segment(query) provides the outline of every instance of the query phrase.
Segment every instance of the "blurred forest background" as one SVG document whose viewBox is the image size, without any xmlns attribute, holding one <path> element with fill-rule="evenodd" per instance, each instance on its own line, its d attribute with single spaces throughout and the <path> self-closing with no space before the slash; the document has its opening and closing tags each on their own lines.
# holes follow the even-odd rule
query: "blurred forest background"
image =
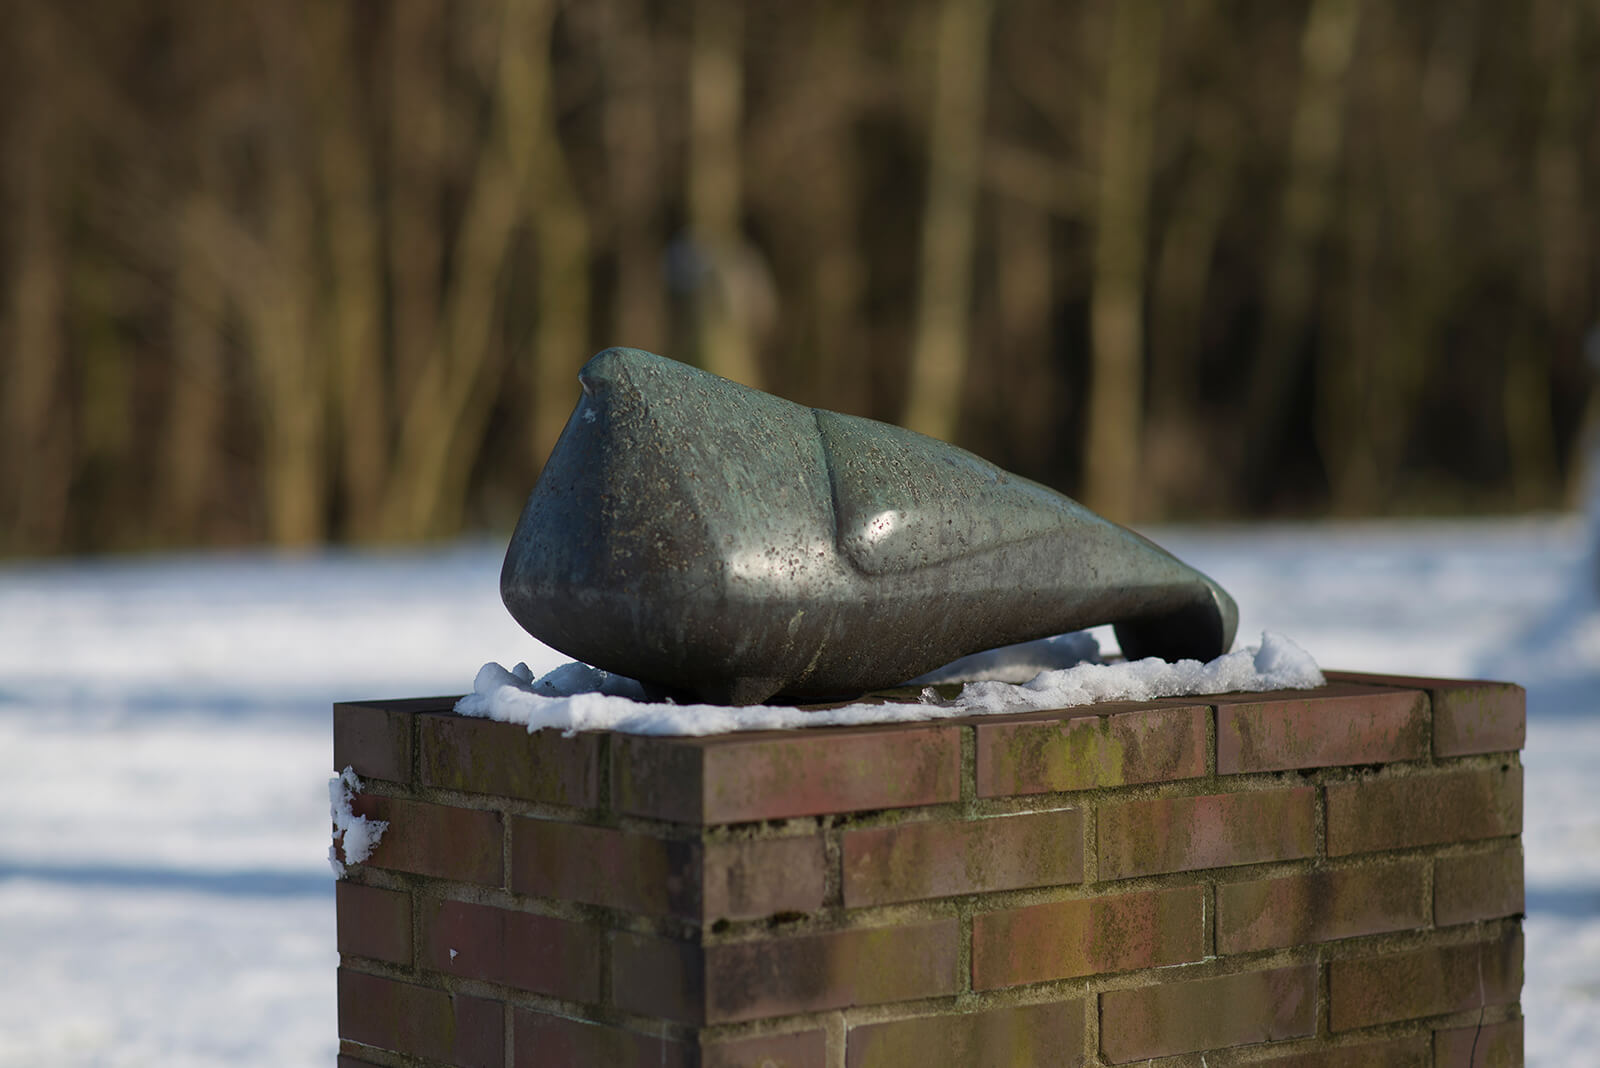
<svg viewBox="0 0 1600 1068">
<path fill-rule="evenodd" d="M 598 348 L 621 343 L 662 352 L 802 402 L 893 421 L 958 443 L 1122 520 L 1507 511 L 1569 504 L 1590 400 L 1600 258 L 1600 10 L 1597 0 L 1079 0 L 343 0 L 0 0 L 0 553 L 24 554 L 166 546 L 422 539 L 511 524 L 577 397 L 576 370 Z"/>
</svg>

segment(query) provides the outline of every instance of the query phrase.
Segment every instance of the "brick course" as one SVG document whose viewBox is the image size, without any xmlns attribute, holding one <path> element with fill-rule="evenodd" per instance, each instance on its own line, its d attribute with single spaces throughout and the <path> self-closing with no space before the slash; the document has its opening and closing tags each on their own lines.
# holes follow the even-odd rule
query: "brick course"
<svg viewBox="0 0 1600 1068">
<path fill-rule="evenodd" d="M 1109 879 L 1309 857 L 1315 849 L 1314 788 L 1301 788 L 1159 799 L 1107 805 L 1098 810 L 1100 878 Z"/>
<path fill-rule="evenodd" d="M 336 886 L 337 944 L 340 954 L 377 959 L 408 966 L 412 960 L 412 911 L 410 894 L 341 881 Z"/>
<path fill-rule="evenodd" d="M 340 968 L 338 979 L 339 1036 L 370 1046 L 407 1052 L 466 1068 L 499 1068 L 504 1058 L 504 1005 L 499 1001 L 457 994 Z"/>
<path fill-rule="evenodd" d="M 1524 870 L 1520 842 L 1493 846 L 1489 851 L 1437 858 L 1434 870 L 1434 922 L 1441 927 L 1520 914 L 1524 908 Z"/>
<path fill-rule="evenodd" d="M 1434 1068 L 1433 1052 L 1428 1035 L 1419 1035 L 1392 1041 L 1371 1042 L 1321 1049 L 1255 1062 L 1259 1068 Z M 1458 1063 L 1441 1061 L 1441 1067 Z"/>
<path fill-rule="evenodd" d="M 581 734 L 568 739 L 555 731 L 531 733 L 516 725 L 450 715 L 419 715 L 420 779 L 426 785 L 569 806 L 592 808 L 598 805 L 600 744 L 597 734 Z"/>
<path fill-rule="evenodd" d="M 845 833 L 842 838 L 844 903 L 847 907 L 961 895 L 1026 887 L 1072 884 L 1083 879 L 1082 812 L 1066 810 L 957 822 L 929 821 Z"/>
<path fill-rule="evenodd" d="M 1469 768 L 1439 774 L 1330 783 L 1326 788 L 1328 853 L 1335 856 L 1516 835 L 1521 831 L 1522 780 L 1520 767 L 1508 764 L 1489 769 Z"/>
<path fill-rule="evenodd" d="M 995 797 L 1078 790 L 1199 777 L 1206 773 L 1206 733 L 1212 712 L 1208 706 L 1162 707 L 1058 718 L 976 724 L 976 785 L 978 796 Z"/>
<path fill-rule="evenodd" d="M 972 982 L 976 990 L 1102 973 L 1107 974 L 1200 960 L 1204 954 L 1204 893 L 1200 886 L 1056 902 L 979 914 L 972 921 Z"/>
<path fill-rule="evenodd" d="M 1217 1049 L 1311 1035 L 1315 1031 L 1316 969 L 1308 965 L 1111 991 L 1101 995 L 1101 1048 L 1107 1061 L 1117 1064 L 1192 1051 Z"/>
<path fill-rule="evenodd" d="M 362 793 L 352 800 L 354 814 L 406 828 L 404 834 L 384 834 L 365 863 L 371 867 L 498 886 L 504 882 L 502 817 L 499 813 Z"/>
<path fill-rule="evenodd" d="M 914 1017 L 886 1023 L 860 1025 L 850 1030 L 847 1040 L 846 1068 L 923 1068 L 944 1063 L 968 1068 L 1009 1068 L 1016 1065 L 1048 1065 L 1066 1068 L 1084 1064 L 1084 1002 L 1074 1001 L 1018 1006 L 953 1015 Z"/>
<path fill-rule="evenodd" d="M 1333 961 L 1330 967 L 1330 1026 L 1337 1031 L 1497 1005 L 1516 1000 L 1522 984 L 1522 944 L 1520 934 L 1512 930 L 1493 942 L 1429 947 L 1405 952 Z"/>
<path fill-rule="evenodd" d="M 1427 864 L 1422 860 L 1324 871 L 1264 879 L 1219 883 L 1216 890 L 1216 935 L 1218 952 L 1228 954 L 1287 947 L 1377 933 L 1413 929 L 1426 925 L 1429 910 L 1424 899 Z"/>
<path fill-rule="evenodd" d="M 1434 1032 L 1433 1064 L 1442 1068 L 1459 1065 L 1474 1068 L 1522 1068 L 1523 1034 L 1522 1021 L 1518 1019 L 1479 1027 L 1475 1025 Z"/>
<path fill-rule="evenodd" d="M 571 1066 L 603 1066 L 610 1068 L 800 1068 L 823 1063 L 826 1037 L 822 1030 L 698 1043 L 660 1034 L 649 1034 L 518 1008 L 513 1013 L 514 1068 L 567 1068 Z"/>
<path fill-rule="evenodd" d="M 425 966 L 437 974 L 467 977 L 574 1001 L 597 1002 L 600 991 L 599 961 L 602 937 L 598 928 L 567 920 L 467 902 L 439 900 L 423 907 L 419 941 Z"/>
<path fill-rule="evenodd" d="M 1328 692 L 1308 697 L 1262 701 L 1220 703 L 1217 712 L 1217 772 L 1229 774 L 1413 760 L 1426 756 L 1429 747 L 1426 696 L 1414 690 L 1377 690 L 1358 687 L 1330 687 Z"/>
<path fill-rule="evenodd" d="M 1123 1064 L 1158 1058 L 1303 1068 L 1464 1063 L 1476 1037 L 1478 1064 L 1521 1063 L 1521 689 L 1510 685 L 1333 674 L 1324 690 L 1112 705 L 924 724 L 684 738 L 538 732 L 452 715 L 448 698 L 336 705 L 333 759 L 369 781 L 354 810 L 391 824 L 370 858 L 337 885 L 341 1064 L 838 1068 Z"/>
<path fill-rule="evenodd" d="M 1448 757 L 1522 750 L 1525 744 L 1526 724 L 1526 693 L 1522 686 L 1506 682 L 1411 678 L 1342 672 L 1328 672 L 1329 682 L 1416 688 L 1426 693 L 1432 707 L 1433 733 L 1432 746 L 1435 756 Z"/>
</svg>

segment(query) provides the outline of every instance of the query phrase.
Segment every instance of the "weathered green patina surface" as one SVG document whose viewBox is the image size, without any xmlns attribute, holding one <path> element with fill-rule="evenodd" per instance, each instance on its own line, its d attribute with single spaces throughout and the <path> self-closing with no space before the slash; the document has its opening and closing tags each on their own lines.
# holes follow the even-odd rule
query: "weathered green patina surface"
<svg viewBox="0 0 1600 1068">
<path fill-rule="evenodd" d="M 1113 622 L 1126 655 L 1210 659 L 1230 648 L 1237 620 L 1234 602 L 1218 585 L 1141 536 L 1099 517 L 1071 499 L 948 444 L 887 424 L 798 405 L 653 354 L 611 348 L 590 360 L 579 376 L 583 394 L 524 509 L 502 569 L 502 597 L 517 622 L 546 644 L 591 664 L 708 701 L 752 704 L 772 697 L 833 698 L 891 686 L 973 651 Z"/>
</svg>

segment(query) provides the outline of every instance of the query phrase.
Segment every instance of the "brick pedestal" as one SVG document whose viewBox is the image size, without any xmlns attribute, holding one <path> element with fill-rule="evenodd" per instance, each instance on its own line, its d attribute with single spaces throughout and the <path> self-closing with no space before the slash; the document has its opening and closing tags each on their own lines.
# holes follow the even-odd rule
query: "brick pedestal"
<svg viewBox="0 0 1600 1068">
<path fill-rule="evenodd" d="M 390 822 L 379 847 L 338 886 L 340 1065 L 816 1066 L 822 1068 L 1126 1064 L 1331 1066 L 1520 1064 L 1522 689 L 1504 684 L 1336 675 L 1319 691 L 1121 704 L 918 725 L 760 733 L 693 739 L 543 732 L 452 715 L 450 699 L 340 704 L 334 711 L 334 767 L 353 766 L 366 784 L 355 811 Z"/>
</svg>

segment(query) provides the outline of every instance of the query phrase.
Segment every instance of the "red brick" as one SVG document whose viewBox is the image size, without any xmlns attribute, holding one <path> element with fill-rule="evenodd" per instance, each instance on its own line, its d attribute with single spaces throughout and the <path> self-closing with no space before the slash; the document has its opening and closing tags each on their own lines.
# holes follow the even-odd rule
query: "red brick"
<svg viewBox="0 0 1600 1068">
<path fill-rule="evenodd" d="M 1210 707 L 1205 706 L 1145 708 L 1101 715 L 1072 715 L 1045 721 L 976 723 L 976 792 L 986 797 L 1088 789 L 1204 776 Z"/>
<path fill-rule="evenodd" d="M 846 1068 L 927 1068 L 934 1065 L 959 1065 L 963 1068 L 1010 1068 L 1017 1065 L 1049 1065 L 1053 1068 L 1069 1068 L 1087 1063 L 1084 1048 L 1085 1002 L 1072 1001 L 1000 1008 L 982 1012 L 917 1018 L 856 1026 L 847 1033 Z"/>
<path fill-rule="evenodd" d="M 504 1061 L 504 1007 L 498 1002 L 390 980 L 385 978 L 341 969 L 338 974 L 338 1023 L 339 1037 L 398 1053 L 429 1058 L 465 1068 L 501 1068 Z"/>
<path fill-rule="evenodd" d="M 1423 759 L 1429 752 L 1427 705 L 1423 694 L 1415 690 L 1386 690 L 1344 686 L 1316 692 L 1312 695 L 1257 702 L 1219 702 L 1217 709 L 1217 773 L 1230 774 Z"/>
<path fill-rule="evenodd" d="M 512 888 L 520 893 L 606 906 L 649 915 L 670 915 L 704 924 L 720 919 L 762 918 L 782 911 L 809 912 L 821 907 L 824 890 L 824 850 L 820 836 L 739 840 L 706 843 L 672 840 L 606 828 L 516 817 L 512 824 Z"/>
<path fill-rule="evenodd" d="M 335 704 L 333 710 L 334 771 L 339 772 L 349 765 L 360 778 L 375 778 L 406 784 L 411 782 L 411 729 L 415 706 L 437 707 L 441 699 L 419 700 Z"/>
<path fill-rule="evenodd" d="M 824 844 L 820 836 L 735 840 L 707 843 L 704 847 L 701 920 L 708 924 L 720 919 L 758 919 L 785 912 L 811 913 L 822 907 L 825 889 L 825 867 Z"/>
<path fill-rule="evenodd" d="M 823 934 L 715 946 L 707 949 L 708 1018 L 715 1023 L 954 994 L 960 986 L 957 973 L 958 925 L 954 919 L 916 925 L 845 930 Z"/>
<path fill-rule="evenodd" d="M 1512 931 L 1495 941 L 1423 949 L 1377 957 L 1336 960 L 1329 967 L 1331 1029 L 1340 1031 L 1515 1002 L 1522 986 L 1522 941 L 1520 932 Z"/>
<path fill-rule="evenodd" d="M 1100 1036 L 1102 1053 L 1113 1064 L 1185 1052 L 1207 1050 L 1311 1035 L 1315 1029 L 1316 965 L 1307 965 L 1107 992 L 1100 995 Z"/>
<path fill-rule="evenodd" d="M 1415 687 L 1428 693 L 1432 709 L 1434 755 L 1448 757 L 1521 750 L 1525 745 L 1526 695 L 1522 687 L 1511 683 L 1480 680 L 1459 680 L 1365 675 L 1353 673 L 1329 672 L 1330 680 Z"/>
<path fill-rule="evenodd" d="M 336 883 L 337 947 L 341 954 L 373 958 L 408 966 L 412 960 L 412 907 L 409 893 L 365 886 L 342 880 Z"/>
<path fill-rule="evenodd" d="M 1412 1036 L 1389 1041 L 1373 1042 L 1319 1049 L 1253 1062 L 1254 1068 L 1430 1068 L 1432 1061 L 1430 1040 L 1425 1036 Z"/>
<path fill-rule="evenodd" d="M 1050 903 L 974 915 L 972 923 L 972 981 L 974 989 L 992 989 L 1061 978 L 1124 971 L 1200 960 L 1204 955 L 1204 892 L 1200 885 L 1174 889 Z"/>
<path fill-rule="evenodd" d="M 600 998 L 599 966 L 602 934 L 598 927 L 502 908 L 457 901 L 436 901 L 423 906 L 420 940 L 424 966 L 443 974 L 474 978 L 574 1001 L 597 1003 Z"/>
<path fill-rule="evenodd" d="M 513 1012 L 514 1068 L 578 1068 L 584 1066 L 615 1068 L 695 1068 L 697 1061 L 693 1045 L 657 1034 L 644 1034 L 615 1027 L 515 1008 Z"/>
<path fill-rule="evenodd" d="M 1434 923 L 1440 927 L 1519 914 L 1524 911 L 1524 867 L 1520 842 L 1510 842 L 1486 852 L 1436 858 L 1434 880 Z"/>
<path fill-rule="evenodd" d="M 598 805 L 600 735 L 589 731 L 569 738 L 552 729 L 529 733 L 523 726 L 446 714 L 421 715 L 419 725 L 421 780 L 426 785 L 592 809 Z"/>
<path fill-rule="evenodd" d="M 1502 768 L 1461 770 L 1447 773 L 1332 783 L 1327 786 L 1327 849 L 1332 856 L 1506 836 L 1520 833 L 1522 822 L 1522 768 L 1508 765 Z"/>
<path fill-rule="evenodd" d="M 1427 861 L 1410 862 L 1312 873 L 1216 885 L 1216 936 L 1218 953 L 1229 954 L 1315 943 L 1383 932 L 1422 928 L 1429 922 L 1424 890 Z"/>
<path fill-rule="evenodd" d="M 826 1033 L 820 1029 L 781 1035 L 769 1035 L 703 1043 L 701 1051 L 701 1068 L 826 1068 Z"/>
<path fill-rule="evenodd" d="M 344 1054 L 340 1054 L 336 1060 L 336 1068 L 380 1068 L 371 1062 L 363 1060 Z"/>
<path fill-rule="evenodd" d="M 1470 1026 L 1434 1032 L 1433 1065 L 1437 1068 L 1520 1068 L 1523 1064 L 1523 1022 L 1519 1018 L 1480 1027 Z"/>
<path fill-rule="evenodd" d="M 943 725 L 876 729 L 820 729 L 801 732 L 768 732 L 697 739 L 673 739 L 621 736 L 612 739 L 612 802 L 622 812 L 695 824 L 718 824 L 933 804 L 960 799 L 960 727 Z"/>
<path fill-rule="evenodd" d="M 700 910 L 697 845 L 599 827 L 513 817 L 511 886 L 514 892 L 612 907 L 647 914 L 699 918 Z"/>
<path fill-rule="evenodd" d="M 826 1035 L 820 1030 L 734 1039 L 687 1041 L 518 1008 L 513 1010 L 514 1068 L 706 1068 L 824 1068 L 826 1061 Z"/>
<path fill-rule="evenodd" d="M 1083 875 L 1083 830 L 1081 813 L 1075 809 L 963 821 L 927 821 L 849 832 L 842 837 L 844 904 L 849 907 L 1031 887 L 1081 882 Z"/>
<path fill-rule="evenodd" d="M 1430 691 L 1433 707 L 1434 735 L 1434 751 L 1437 756 L 1448 757 L 1521 750 L 1526 743 L 1526 692 L 1523 687 L 1508 683 L 1477 683 L 1438 687 Z"/>
<path fill-rule="evenodd" d="M 626 932 L 612 932 L 612 1003 L 626 1011 L 694 1024 L 707 1023 L 706 1001 L 707 963 L 704 949 L 691 943 Z"/>
<path fill-rule="evenodd" d="M 354 813 L 390 823 L 365 865 L 492 886 L 503 886 L 503 835 L 499 813 L 364 794 L 357 795 L 351 803 Z"/>
<path fill-rule="evenodd" d="M 628 1011 L 692 1023 L 721 1023 L 954 994 L 958 989 L 957 960 L 959 929 L 954 919 L 907 926 L 856 929 L 710 946 L 698 951 L 690 944 L 621 932 L 613 934 L 613 994 L 616 1005 Z"/>
<path fill-rule="evenodd" d="M 1138 801 L 1103 807 L 1098 814 L 1098 876 L 1103 880 L 1169 872 L 1220 867 L 1311 856 L 1315 850 L 1314 787 Z"/>
</svg>

